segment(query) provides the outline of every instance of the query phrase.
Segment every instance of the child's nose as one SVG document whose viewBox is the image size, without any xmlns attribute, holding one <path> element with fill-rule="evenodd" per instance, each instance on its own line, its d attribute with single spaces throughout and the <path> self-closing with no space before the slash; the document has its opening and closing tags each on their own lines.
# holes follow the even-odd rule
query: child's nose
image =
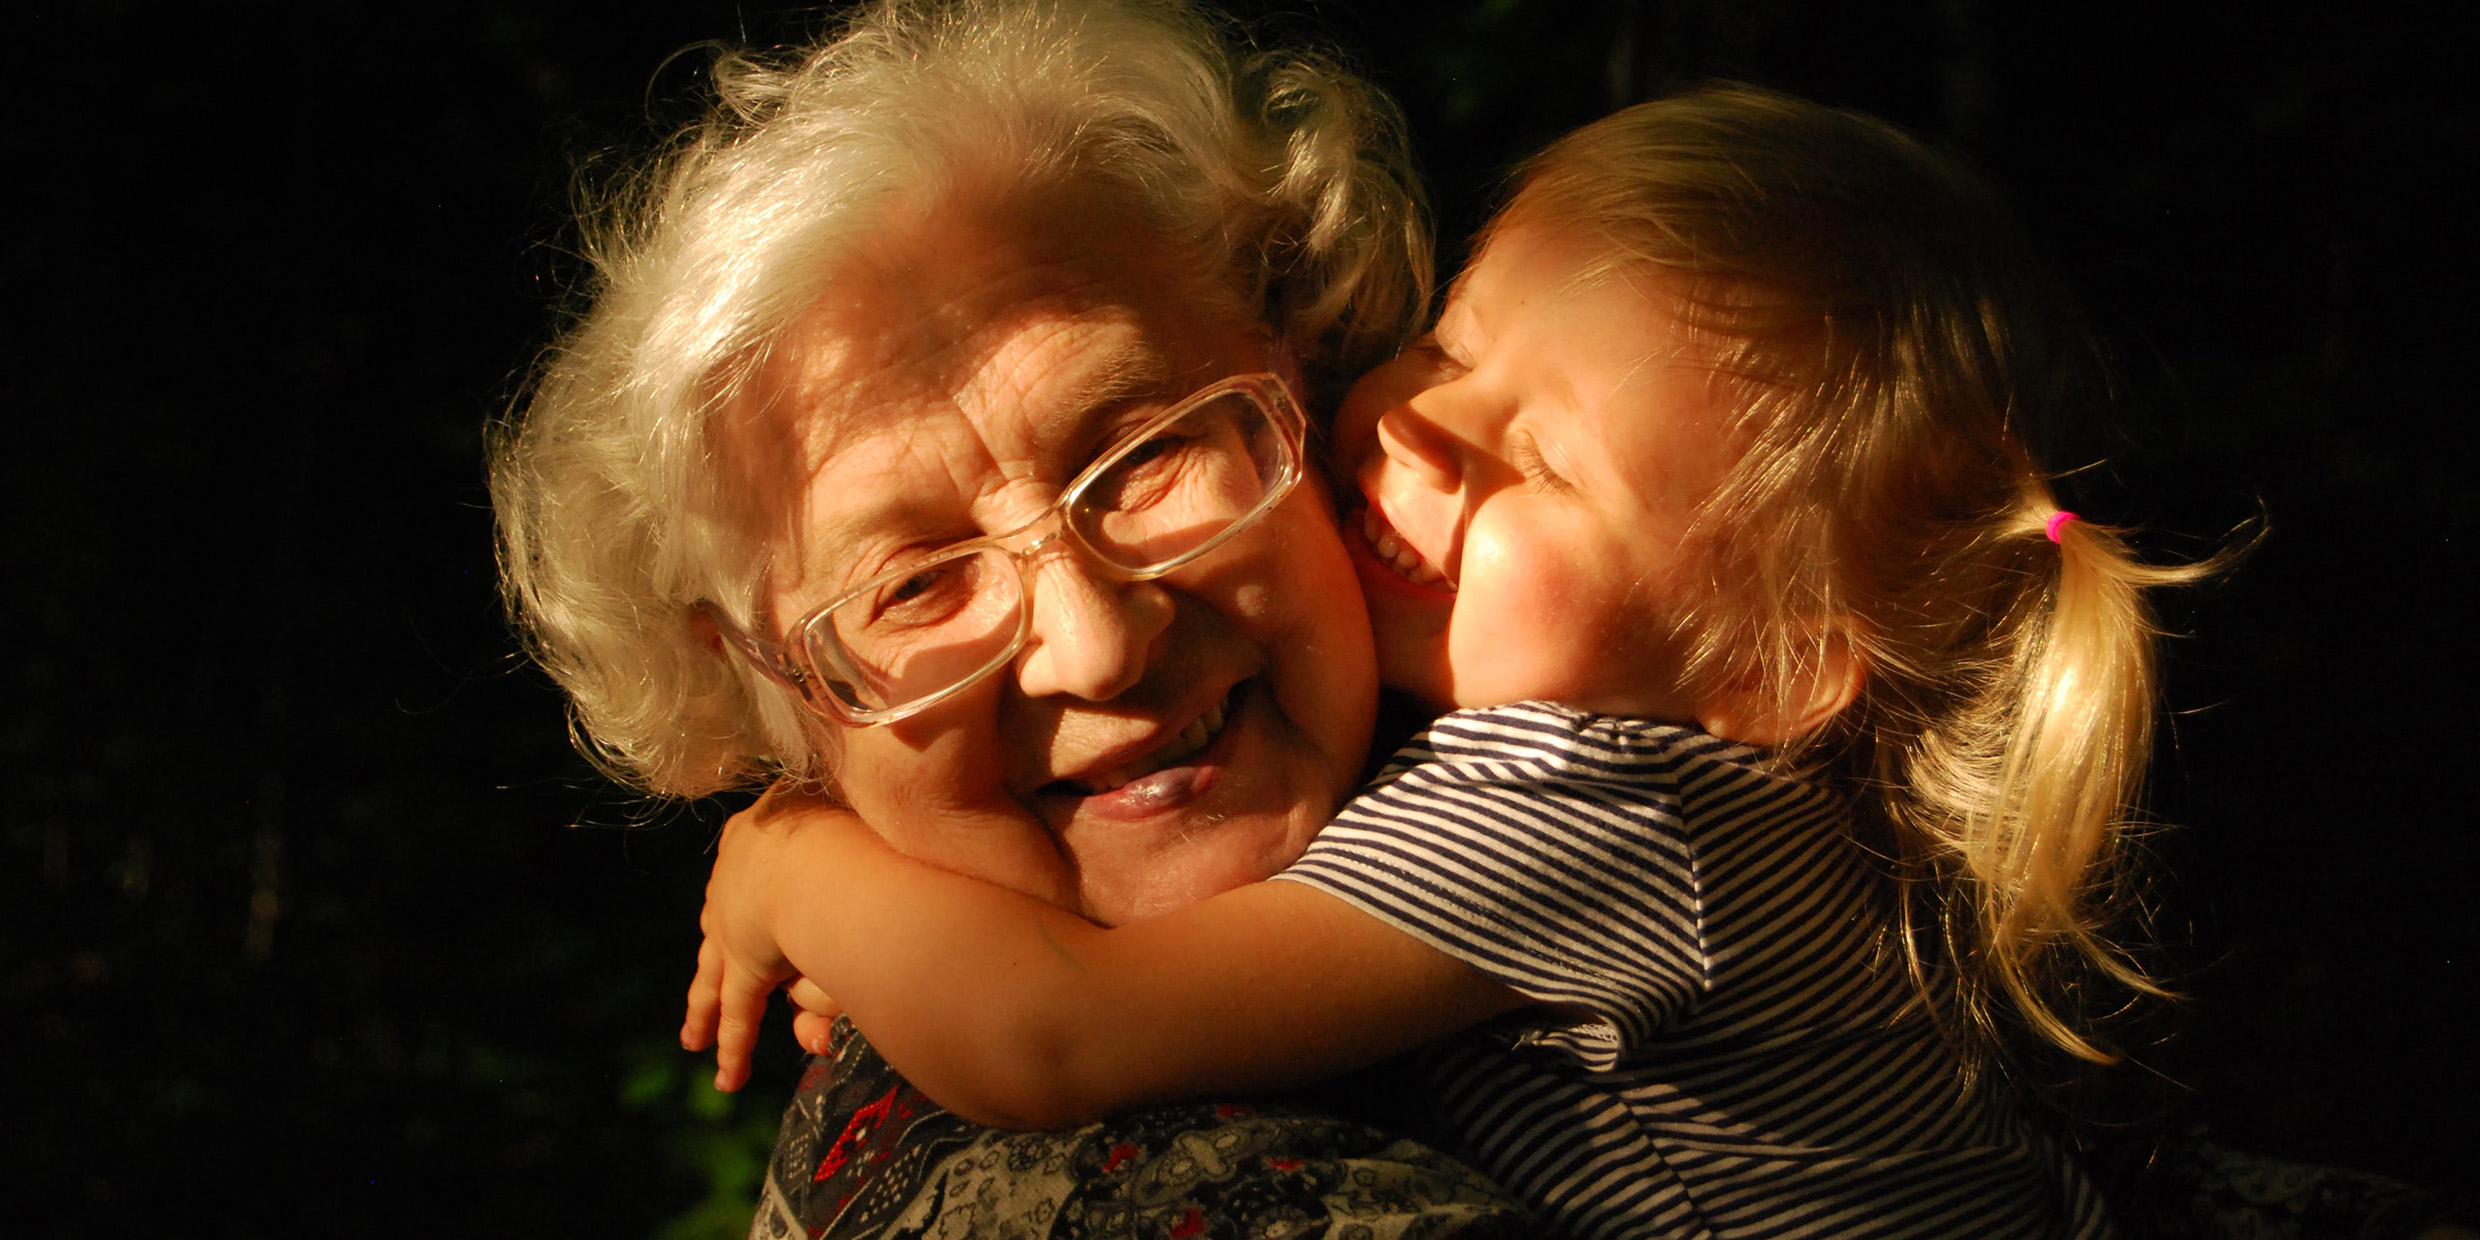
<svg viewBox="0 0 2480 1240">
<path fill-rule="evenodd" d="M 1413 472 L 1423 483 L 1441 491 L 1454 491 L 1461 483 L 1461 470 L 1453 437 L 1427 418 L 1407 408 L 1398 408 L 1381 415 L 1376 428 L 1378 445 L 1388 459 Z"/>
</svg>

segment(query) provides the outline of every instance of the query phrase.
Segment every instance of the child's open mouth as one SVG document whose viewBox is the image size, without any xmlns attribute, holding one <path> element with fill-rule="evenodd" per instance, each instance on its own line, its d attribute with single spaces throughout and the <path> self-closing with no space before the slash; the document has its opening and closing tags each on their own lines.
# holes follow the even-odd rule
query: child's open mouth
<svg viewBox="0 0 2480 1240">
<path fill-rule="evenodd" d="M 1389 566 L 1396 574 L 1413 583 L 1454 592 L 1458 587 L 1442 570 L 1428 561 L 1394 530 L 1373 504 L 1362 509 L 1361 529 L 1368 544 L 1379 560 Z"/>
</svg>

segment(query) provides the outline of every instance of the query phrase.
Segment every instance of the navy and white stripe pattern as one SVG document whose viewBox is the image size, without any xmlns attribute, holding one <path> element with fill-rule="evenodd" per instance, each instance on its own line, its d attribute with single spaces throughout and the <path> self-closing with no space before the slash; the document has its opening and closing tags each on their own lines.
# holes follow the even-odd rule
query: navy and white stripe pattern
<svg viewBox="0 0 2480 1240">
<path fill-rule="evenodd" d="M 1446 1045 L 1435 1063 L 1445 1107 L 1485 1169 L 1575 1237 L 1979 1236 L 2102 1237 L 2111 1232 L 2090 1184 L 1991 1088 L 1966 1094 L 1958 1061 L 1920 1011 L 1903 968 L 1883 950 L 1890 891 L 1850 837 L 1845 804 L 1825 787 L 1766 771 L 1756 752 L 1694 730 L 1534 703 L 1451 714 L 1412 742 L 1281 877 L 1330 891 L 1544 1004 Z"/>
</svg>

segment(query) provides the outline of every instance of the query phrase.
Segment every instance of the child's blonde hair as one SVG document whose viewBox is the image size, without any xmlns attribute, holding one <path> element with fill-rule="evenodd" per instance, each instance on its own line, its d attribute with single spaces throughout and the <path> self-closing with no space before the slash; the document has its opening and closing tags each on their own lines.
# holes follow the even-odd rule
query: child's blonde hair
<svg viewBox="0 0 2480 1240">
<path fill-rule="evenodd" d="M 1855 658 L 1865 677 L 1853 703 L 1784 751 L 1790 762 L 1828 760 L 1861 786 L 1864 823 L 1881 832 L 1909 892 L 1899 915 L 1905 952 L 1928 994 L 1933 973 L 1951 966 L 1970 1026 L 1994 1034 L 2010 1009 L 2032 1032 L 2086 1060 L 2111 1059 L 2064 996 L 2095 974 L 2146 993 L 2160 990 L 2104 933 L 2124 835 L 2151 746 L 2156 638 L 2141 592 L 2203 575 L 2217 564 L 2163 568 L 2135 560 L 2119 530 L 2065 517 L 2023 440 L 2026 426 L 2077 414 L 2090 344 L 1990 189 L 1956 163 L 1881 121 L 1753 89 L 1729 86 L 1632 107 L 1563 138 L 1527 164 L 1500 221 L 1599 235 L 1611 248 L 1597 275 L 1652 274 L 1710 348 L 1735 398 L 1739 460 L 1701 510 L 1695 538 L 1711 587 L 1677 623 L 1688 646 L 1691 690 L 1756 692 L 1792 716 L 1821 669 Z"/>
</svg>

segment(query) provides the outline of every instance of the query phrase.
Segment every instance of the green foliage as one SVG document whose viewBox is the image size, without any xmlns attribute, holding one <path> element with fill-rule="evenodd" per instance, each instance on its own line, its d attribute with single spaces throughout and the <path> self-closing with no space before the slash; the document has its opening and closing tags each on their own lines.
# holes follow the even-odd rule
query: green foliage
<svg viewBox="0 0 2480 1240">
<path fill-rule="evenodd" d="M 713 1089 L 710 1058 L 689 1055 L 662 1041 L 647 1040 L 633 1044 L 627 1051 L 629 1066 L 620 1078 L 616 1098 L 622 1110 L 659 1116 L 665 1133 L 665 1161 L 678 1178 L 702 1186 L 703 1192 L 690 1207 L 661 1222 L 651 1233 L 653 1240 L 736 1240 L 747 1233 L 777 1129 L 781 1098 L 754 1086 L 739 1095 Z"/>
</svg>

